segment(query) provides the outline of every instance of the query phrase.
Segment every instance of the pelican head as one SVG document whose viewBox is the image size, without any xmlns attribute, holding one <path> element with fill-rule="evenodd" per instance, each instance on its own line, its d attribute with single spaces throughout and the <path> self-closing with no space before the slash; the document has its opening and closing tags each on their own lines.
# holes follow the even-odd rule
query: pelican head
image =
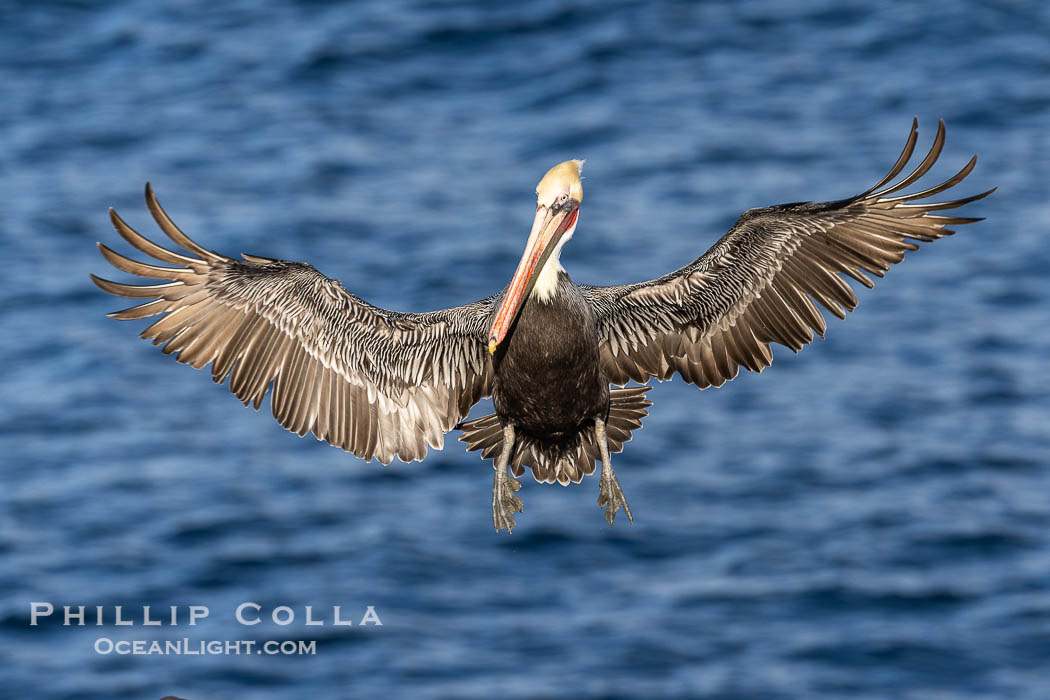
<svg viewBox="0 0 1050 700">
<path fill-rule="evenodd" d="M 556 290 L 558 273 L 563 270 L 559 261 L 561 248 L 572 236 L 575 230 L 582 193 L 580 172 L 584 160 L 568 160 L 552 167 L 539 182 L 536 189 L 537 207 L 533 225 L 522 257 L 507 290 L 489 335 L 488 350 L 494 354 L 499 343 L 503 341 L 517 316 L 525 299 L 532 293 L 542 301 L 550 300 Z"/>
<path fill-rule="evenodd" d="M 550 208 L 561 198 L 574 200 L 578 206 L 582 199 L 581 169 L 585 161 L 581 160 L 568 160 L 552 167 L 538 183 L 536 190 L 538 206 Z"/>
</svg>

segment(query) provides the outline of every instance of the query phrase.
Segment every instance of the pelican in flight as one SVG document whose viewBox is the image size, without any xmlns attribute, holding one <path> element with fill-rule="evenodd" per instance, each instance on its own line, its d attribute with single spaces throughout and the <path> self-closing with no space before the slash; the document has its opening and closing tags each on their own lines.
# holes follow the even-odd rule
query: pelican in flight
<svg viewBox="0 0 1050 700">
<path fill-rule="evenodd" d="M 976 156 L 947 181 L 911 194 L 899 194 L 929 172 L 946 142 L 943 120 L 928 154 L 911 173 L 898 180 L 918 140 L 915 121 L 901 155 L 885 177 L 861 194 L 838 201 L 793 203 L 748 210 L 712 248 L 688 265 L 654 280 L 615 286 L 574 284 L 558 259 L 577 228 L 583 193 L 578 159 L 551 167 L 538 184 L 535 216 L 520 263 L 505 290 L 471 304 L 425 313 L 396 312 L 375 307 L 307 264 L 244 254 L 242 262 L 199 246 L 173 223 L 146 184 L 146 205 L 162 231 L 181 249 L 178 253 L 144 238 L 110 210 L 116 231 L 135 248 L 172 267 L 137 262 L 98 244 L 103 257 L 121 271 L 166 281 L 145 287 L 92 278 L 102 291 L 147 302 L 109 315 L 124 320 L 161 316 L 141 334 L 183 363 L 199 369 L 211 364 L 212 379 L 258 410 L 271 386 L 272 414 L 281 425 L 303 437 L 308 433 L 366 460 L 423 460 L 429 446 L 441 450 L 446 432 L 457 427 L 468 448 L 493 461 L 492 517 L 495 529 L 512 531 L 523 503 L 516 493 L 527 467 L 539 483 L 578 483 L 601 463 L 598 503 L 611 526 L 619 509 L 634 521 L 611 462 L 647 414 L 649 386 L 626 386 L 679 376 L 701 388 L 720 386 L 744 369 L 759 372 L 772 363 L 771 342 L 798 351 L 827 328 L 817 304 L 842 319 L 858 302 L 844 275 L 868 287 L 908 251 L 953 232 L 946 227 L 981 219 L 937 214 L 985 197 L 994 190 L 951 201 L 928 200 L 961 182 L 975 168 Z M 496 413 L 464 422 L 473 404 L 491 395 Z"/>
</svg>

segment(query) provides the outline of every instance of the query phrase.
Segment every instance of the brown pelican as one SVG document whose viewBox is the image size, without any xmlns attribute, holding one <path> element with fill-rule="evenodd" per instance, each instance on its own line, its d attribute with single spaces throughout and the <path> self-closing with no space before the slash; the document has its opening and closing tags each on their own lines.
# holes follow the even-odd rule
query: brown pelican
<svg viewBox="0 0 1050 700">
<path fill-rule="evenodd" d="M 450 309 L 417 314 L 390 311 L 372 306 L 308 264 L 243 254 L 244 263 L 201 247 L 174 225 L 146 184 L 146 204 L 162 231 L 185 252 L 175 252 L 145 239 L 110 209 L 116 231 L 137 249 L 173 267 L 140 263 L 99 244 L 103 256 L 119 270 L 167 282 L 149 286 L 126 285 L 91 277 L 106 293 L 151 301 L 109 315 L 124 320 L 163 315 L 141 334 L 196 369 L 211 364 L 214 382 L 226 381 L 239 400 L 258 409 L 271 385 L 273 415 L 284 427 L 302 436 L 308 433 L 367 460 L 422 460 L 429 446 L 441 449 L 445 432 L 458 427 L 468 448 L 495 462 L 492 509 L 494 528 L 512 530 L 523 504 L 516 494 L 526 466 L 540 483 L 578 483 L 601 463 L 599 502 L 611 526 L 619 509 L 634 520 L 611 464 L 610 453 L 619 452 L 647 413 L 646 386 L 625 386 L 678 375 L 699 387 L 720 386 L 743 368 L 759 372 L 772 362 L 771 342 L 798 351 L 827 328 L 815 302 L 842 319 L 858 302 L 843 274 L 871 288 L 869 273 L 879 277 L 907 251 L 954 232 L 944 227 L 981 219 L 935 214 L 987 196 L 994 190 L 944 203 L 927 200 L 961 182 L 975 168 L 976 156 L 948 181 L 911 194 L 896 194 L 927 173 L 941 153 L 946 134 L 942 120 L 930 152 L 911 173 L 894 183 L 911 157 L 918 137 L 915 121 L 902 153 L 886 177 L 860 195 L 836 201 L 795 203 L 748 210 L 712 248 L 687 266 L 652 281 L 605 287 L 574 284 L 559 262 L 560 250 L 576 231 L 582 192 L 578 159 L 556 165 L 538 182 L 536 216 L 521 260 L 506 290 L 486 299 Z M 496 414 L 462 422 L 473 404 L 492 395 Z"/>
</svg>

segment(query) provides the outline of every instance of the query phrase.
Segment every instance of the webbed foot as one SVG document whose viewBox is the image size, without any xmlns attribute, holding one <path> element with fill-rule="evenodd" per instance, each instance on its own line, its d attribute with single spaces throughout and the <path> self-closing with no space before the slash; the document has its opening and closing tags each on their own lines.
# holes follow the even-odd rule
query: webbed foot
<svg viewBox="0 0 1050 700">
<path fill-rule="evenodd" d="M 605 421 L 596 418 L 595 425 L 595 438 L 599 448 L 602 465 L 598 506 L 605 508 L 605 517 L 608 523 L 613 526 L 616 513 L 622 508 L 629 520 L 633 523 L 633 517 L 625 497 L 612 468 L 608 447 Z"/>
<path fill-rule="evenodd" d="M 494 477 L 492 504 L 493 523 L 497 532 L 505 528 L 509 534 L 516 525 L 516 521 L 513 514 L 523 512 L 523 501 L 515 494 L 521 487 L 521 482 L 508 476 L 505 471 L 498 471 Z"/>
<path fill-rule="evenodd" d="M 612 527 L 617 512 L 621 507 L 629 520 L 633 523 L 633 517 L 625 496 L 612 469 L 603 467 L 600 484 L 600 491 L 598 499 L 598 506 L 605 508 L 605 518 Z"/>
</svg>

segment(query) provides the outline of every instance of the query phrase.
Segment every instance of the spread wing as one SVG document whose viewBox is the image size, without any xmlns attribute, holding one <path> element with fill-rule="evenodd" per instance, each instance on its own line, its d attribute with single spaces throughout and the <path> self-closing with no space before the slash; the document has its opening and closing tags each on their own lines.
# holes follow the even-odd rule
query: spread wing
<svg viewBox="0 0 1050 700">
<path fill-rule="evenodd" d="M 874 284 L 865 272 L 879 277 L 918 243 L 931 241 L 954 232 L 945 226 L 971 223 L 982 219 L 934 214 L 985 197 L 994 190 L 953 201 L 931 202 L 926 199 L 957 185 L 974 169 L 976 155 L 960 172 L 943 183 L 912 194 L 896 194 L 927 173 L 942 151 L 946 132 L 942 120 L 930 152 L 910 175 L 891 185 L 911 157 L 918 136 L 916 121 L 900 158 L 885 178 L 863 194 L 836 202 L 788 204 L 747 211 L 721 240 L 694 262 L 657 280 L 621 286 L 582 288 L 598 316 L 603 369 L 614 384 L 669 378 L 676 372 L 699 387 L 718 386 L 735 377 L 741 366 L 759 372 L 773 361 L 770 346 L 774 341 L 797 351 L 826 330 L 825 322 L 814 301 L 842 319 L 858 302 L 841 275 L 846 275 L 871 288 Z"/>
<path fill-rule="evenodd" d="M 99 247 L 106 260 L 125 272 L 170 281 L 152 286 L 125 285 L 91 276 L 102 290 L 122 297 L 154 299 L 109 316 L 123 320 L 163 315 L 141 334 L 179 361 L 200 369 L 211 363 L 214 382 L 221 383 L 229 377 L 229 388 L 241 401 L 258 409 L 272 383 L 272 414 L 284 427 L 302 436 L 309 432 L 360 457 L 389 463 L 395 456 L 406 462 L 424 458 L 428 445 L 441 449 L 445 433 L 466 415 L 473 404 L 490 393 L 491 364 L 485 351 L 486 321 L 493 309 L 494 297 L 463 306 L 422 314 L 392 312 L 369 305 L 308 264 L 245 255 L 243 263 L 200 247 L 174 225 L 146 185 L 146 203 L 161 229 L 190 255 L 165 249 L 141 236 L 110 210 L 116 230 L 135 248 L 173 267 L 146 264 L 123 257 L 100 243 Z"/>
</svg>

